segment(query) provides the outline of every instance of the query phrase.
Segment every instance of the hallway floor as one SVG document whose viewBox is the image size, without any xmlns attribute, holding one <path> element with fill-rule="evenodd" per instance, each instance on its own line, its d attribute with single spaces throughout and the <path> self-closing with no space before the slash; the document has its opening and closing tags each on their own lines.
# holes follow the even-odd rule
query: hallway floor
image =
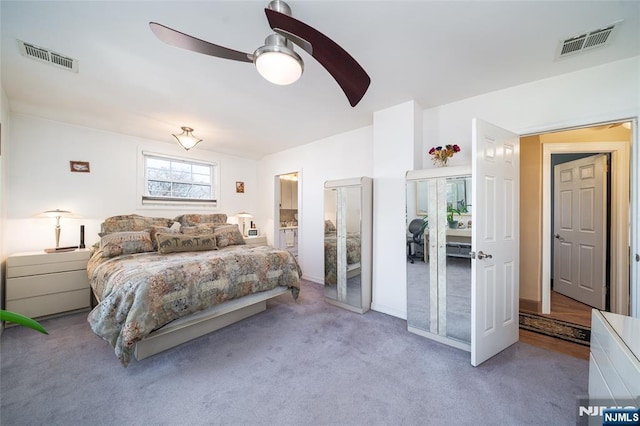
<svg viewBox="0 0 640 426">
<path fill-rule="evenodd" d="M 551 295 L 551 314 L 546 316 L 572 323 L 590 327 L 591 317 L 591 307 L 574 300 L 552 290 Z M 520 329 L 520 341 L 536 346 L 570 355 L 582 359 L 589 359 L 589 347 L 525 330 Z"/>
</svg>

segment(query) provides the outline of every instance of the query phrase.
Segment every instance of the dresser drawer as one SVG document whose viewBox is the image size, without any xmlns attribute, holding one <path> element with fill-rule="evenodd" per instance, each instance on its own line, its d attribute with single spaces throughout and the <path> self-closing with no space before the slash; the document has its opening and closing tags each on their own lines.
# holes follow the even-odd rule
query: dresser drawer
<svg viewBox="0 0 640 426">
<path fill-rule="evenodd" d="M 638 359 L 621 338 L 617 332 L 602 314 L 594 310 L 592 316 L 591 340 L 590 379 L 594 378 L 594 385 L 589 384 L 589 392 L 591 397 L 606 397 L 608 393 L 615 400 L 634 400 L 640 403 L 640 363 Z M 629 319 L 624 325 L 629 327 L 633 320 Z"/>
<path fill-rule="evenodd" d="M 86 270 L 87 264 L 87 260 L 77 260 L 75 261 L 53 263 L 47 263 L 32 265 L 8 266 L 7 269 L 7 278 L 12 278 L 36 275 L 48 274 L 69 271 Z"/>
<path fill-rule="evenodd" d="M 87 271 L 84 269 L 74 271 L 54 273 L 43 275 L 38 275 L 12 278 L 8 278 L 6 284 L 6 297 L 7 303 L 12 300 L 20 299 L 49 294 L 64 292 L 89 288 Z"/>
<path fill-rule="evenodd" d="M 17 312 L 28 317 L 35 318 L 45 316 L 76 310 L 90 308 L 90 292 L 88 288 L 77 290 L 26 298 L 15 300 L 7 300 L 6 307 L 7 310 Z"/>
</svg>

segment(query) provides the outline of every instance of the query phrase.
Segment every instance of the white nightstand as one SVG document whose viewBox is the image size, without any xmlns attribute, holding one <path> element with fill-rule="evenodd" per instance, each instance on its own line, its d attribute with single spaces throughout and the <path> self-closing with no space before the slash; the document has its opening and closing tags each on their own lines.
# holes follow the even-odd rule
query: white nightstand
<svg viewBox="0 0 640 426">
<path fill-rule="evenodd" d="M 244 237 L 244 240 L 247 246 L 253 247 L 260 246 L 267 246 L 267 240 L 266 236 L 256 236 L 254 237 Z"/>
<path fill-rule="evenodd" d="M 6 309 L 34 318 L 89 308 L 91 304 L 91 296 L 86 269 L 91 250 L 83 249 L 67 252 L 52 253 L 36 252 L 17 253 L 9 256 L 6 263 Z"/>
</svg>

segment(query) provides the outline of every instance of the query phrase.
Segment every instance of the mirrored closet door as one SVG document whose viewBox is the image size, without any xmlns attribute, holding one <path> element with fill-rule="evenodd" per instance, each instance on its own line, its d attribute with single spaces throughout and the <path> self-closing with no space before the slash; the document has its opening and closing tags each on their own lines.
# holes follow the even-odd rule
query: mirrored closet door
<svg viewBox="0 0 640 426">
<path fill-rule="evenodd" d="M 406 188 L 407 272 L 407 323 L 409 331 L 466 350 L 470 350 L 471 332 L 471 230 L 473 224 L 471 218 L 471 169 L 466 167 L 445 167 L 436 169 L 412 171 L 407 174 Z"/>
<path fill-rule="evenodd" d="M 363 313 L 369 310 L 371 305 L 372 241 L 372 179 L 367 177 L 330 181 L 325 182 L 324 209 L 324 230 L 325 300 L 329 303 L 359 313 Z"/>
</svg>

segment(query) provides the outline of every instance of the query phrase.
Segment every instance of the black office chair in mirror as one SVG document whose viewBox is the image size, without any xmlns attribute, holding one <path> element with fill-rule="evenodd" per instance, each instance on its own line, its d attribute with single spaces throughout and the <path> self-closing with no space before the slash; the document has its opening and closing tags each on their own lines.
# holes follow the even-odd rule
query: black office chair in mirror
<svg viewBox="0 0 640 426">
<path fill-rule="evenodd" d="M 414 219 L 409 223 L 408 230 L 409 235 L 407 238 L 407 259 L 412 263 L 414 263 L 414 258 L 423 259 L 425 251 L 424 250 L 424 231 L 428 224 L 426 215 L 424 218 L 418 218 Z"/>
<path fill-rule="evenodd" d="M 409 331 L 440 341 L 465 350 L 470 350 L 471 333 L 471 232 L 472 228 L 471 209 L 471 178 L 464 175 L 447 176 L 440 170 L 409 171 L 406 183 L 407 257 L 407 323 Z"/>
</svg>

